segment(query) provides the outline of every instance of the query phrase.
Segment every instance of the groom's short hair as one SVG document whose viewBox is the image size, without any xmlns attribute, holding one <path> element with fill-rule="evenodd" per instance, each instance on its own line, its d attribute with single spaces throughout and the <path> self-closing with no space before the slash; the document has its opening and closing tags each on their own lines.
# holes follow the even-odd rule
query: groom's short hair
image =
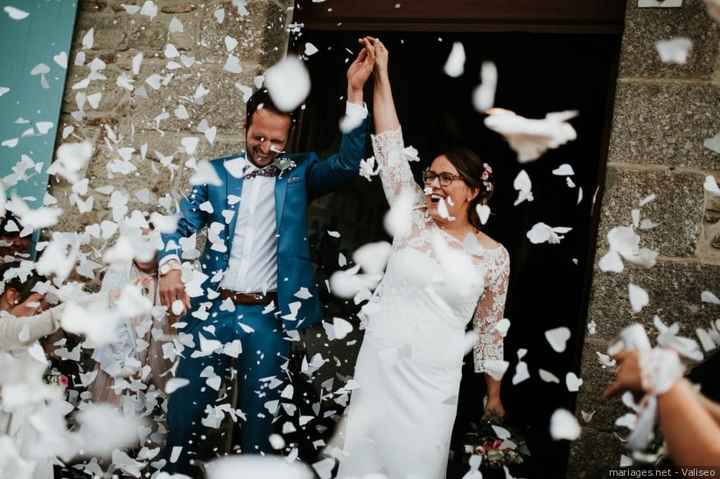
<svg viewBox="0 0 720 479">
<path fill-rule="evenodd" d="M 256 111 L 263 109 L 268 110 L 276 114 L 287 116 L 291 119 L 291 129 L 295 125 L 296 119 L 295 111 L 286 112 L 281 110 L 273 101 L 267 88 L 261 88 L 254 93 L 249 99 L 246 105 L 246 128 L 250 127 L 252 123 L 252 117 Z"/>
</svg>

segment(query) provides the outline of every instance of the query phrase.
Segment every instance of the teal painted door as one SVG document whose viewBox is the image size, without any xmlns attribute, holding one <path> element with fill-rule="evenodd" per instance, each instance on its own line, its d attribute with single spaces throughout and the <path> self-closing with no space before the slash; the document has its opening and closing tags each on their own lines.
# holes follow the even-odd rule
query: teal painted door
<svg viewBox="0 0 720 479">
<path fill-rule="evenodd" d="M 0 175 L 9 194 L 13 192 L 26 199 L 31 207 L 40 207 L 48 182 L 47 168 L 52 160 L 68 65 L 71 61 L 70 50 L 78 0 L 0 0 L 0 100 Z"/>
</svg>

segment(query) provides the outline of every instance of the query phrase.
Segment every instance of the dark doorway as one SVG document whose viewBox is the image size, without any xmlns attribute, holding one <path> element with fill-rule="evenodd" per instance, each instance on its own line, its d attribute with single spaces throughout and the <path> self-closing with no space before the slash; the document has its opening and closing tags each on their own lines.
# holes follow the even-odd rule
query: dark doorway
<svg viewBox="0 0 720 479">
<path fill-rule="evenodd" d="M 542 478 L 565 478 L 569 443 L 550 439 L 549 416 L 560 406 L 574 411 L 576 393 L 569 393 L 563 379 L 570 370 L 580 376 L 580 354 L 584 337 L 597 223 L 595 201 L 600 202 L 620 43 L 620 34 L 383 32 L 307 31 L 291 40 L 291 49 L 302 53 L 308 41 L 320 50 L 306 61 L 312 77 L 312 92 L 301 119 L 297 149 L 331 152 L 339 138 L 338 123 L 344 108 L 345 71 L 358 48 L 356 39 L 367 34 L 380 36 L 390 51 L 391 79 L 406 143 L 418 149 L 422 163 L 412 165 L 416 179 L 437 153 L 450 145 L 465 144 L 493 166 L 496 176 L 496 193 L 490 204 L 493 212 L 485 232 L 506 246 L 511 256 L 511 282 L 505 314 L 512 324 L 505 341 L 505 359 L 511 363 L 503 381 L 503 397 L 511 422 L 524 428 L 532 457 L 521 477 Z M 530 118 L 543 118 L 549 111 L 578 110 L 581 114 L 571 122 L 578 133 L 578 140 L 547 153 L 536 162 L 521 165 L 503 139 L 483 126 L 483 116 L 472 108 L 472 92 L 479 82 L 480 64 L 488 59 L 496 63 L 500 75 L 495 104 Z M 378 178 L 370 183 L 360 177 L 350 189 L 319 201 L 311 208 L 316 238 L 324 237 L 327 229 L 337 229 L 342 235 L 336 248 L 349 253 L 366 242 L 386 239 L 381 222 L 387 207 Z M 482 413 L 483 377 L 472 372 L 470 361 L 466 360 L 456 429 Z M 525 235 L 537 222 L 573 228 L 559 244 L 532 245 Z M 467 55 L 464 75 L 453 79 L 443 74 L 443 67 L 454 41 L 463 42 Z M 534 201 L 512 206 L 517 196 L 512 182 L 522 168 L 532 178 Z M 565 353 L 555 353 L 545 339 L 544 331 L 565 325 L 573 332 Z M 531 378 L 514 386 L 511 382 L 521 347 L 528 351 L 523 360 L 528 364 Z M 551 172 L 564 162 L 573 166 L 572 187 Z M 344 356 L 345 374 L 351 371 L 357 348 L 334 352 Z M 560 378 L 561 384 L 542 382 L 537 369 L 547 370 Z M 343 309 L 337 300 L 329 299 L 331 308 Z M 370 107 L 372 91 L 368 90 L 365 97 Z M 583 199 L 578 203 L 579 188 Z"/>
</svg>

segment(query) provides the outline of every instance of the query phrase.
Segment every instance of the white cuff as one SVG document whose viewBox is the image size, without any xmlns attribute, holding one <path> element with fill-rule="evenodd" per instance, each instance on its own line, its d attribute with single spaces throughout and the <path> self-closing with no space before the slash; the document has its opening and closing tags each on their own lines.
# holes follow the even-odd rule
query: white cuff
<svg viewBox="0 0 720 479">
<path fill-rule="evenodd" d="M 346 104 L 346 116 L 358 120 L 360 122 L 368 117 L 368 109 L 366 103 L 364 102 L 361 104 L 353 103 L 348 101 Z"/>
<path fill-rule="evenodd" d="M 641 380 L 643 389 L 650 394 L 657 395 L 665 393 L 679 380 L 684 376 L 685 368 L 680 360 L 678 355 L 674 350 L 659 348 L 655 348 L 650 350 L 643 350 L 639 351 L 639 364 L 641 375 Z"/>
<path fill-rule="evenodd" d="M 173 260 L 178 262 L 179 264 L 183 264 L 182 263 L 178 255 L 174 254 L 172 254 L 164 257 L 159 261 L 158 268 L 158 272 L 162 266 Z"/>
</svg>

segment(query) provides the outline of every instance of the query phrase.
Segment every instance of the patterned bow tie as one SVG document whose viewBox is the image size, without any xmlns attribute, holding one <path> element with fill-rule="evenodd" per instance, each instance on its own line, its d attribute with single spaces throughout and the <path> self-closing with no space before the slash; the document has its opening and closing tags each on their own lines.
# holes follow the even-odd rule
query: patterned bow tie
<svg viewBox="0 0 720 479">
<path fill-rule="evenodd" d="M 258 176 L 269 177 L 276 177 L 280 174 L 280 169 L 274 165 L 269 165 L 263 168 L 258 169 L 244 176 L 244 180 L 252 179 Z"/>
</svg>

